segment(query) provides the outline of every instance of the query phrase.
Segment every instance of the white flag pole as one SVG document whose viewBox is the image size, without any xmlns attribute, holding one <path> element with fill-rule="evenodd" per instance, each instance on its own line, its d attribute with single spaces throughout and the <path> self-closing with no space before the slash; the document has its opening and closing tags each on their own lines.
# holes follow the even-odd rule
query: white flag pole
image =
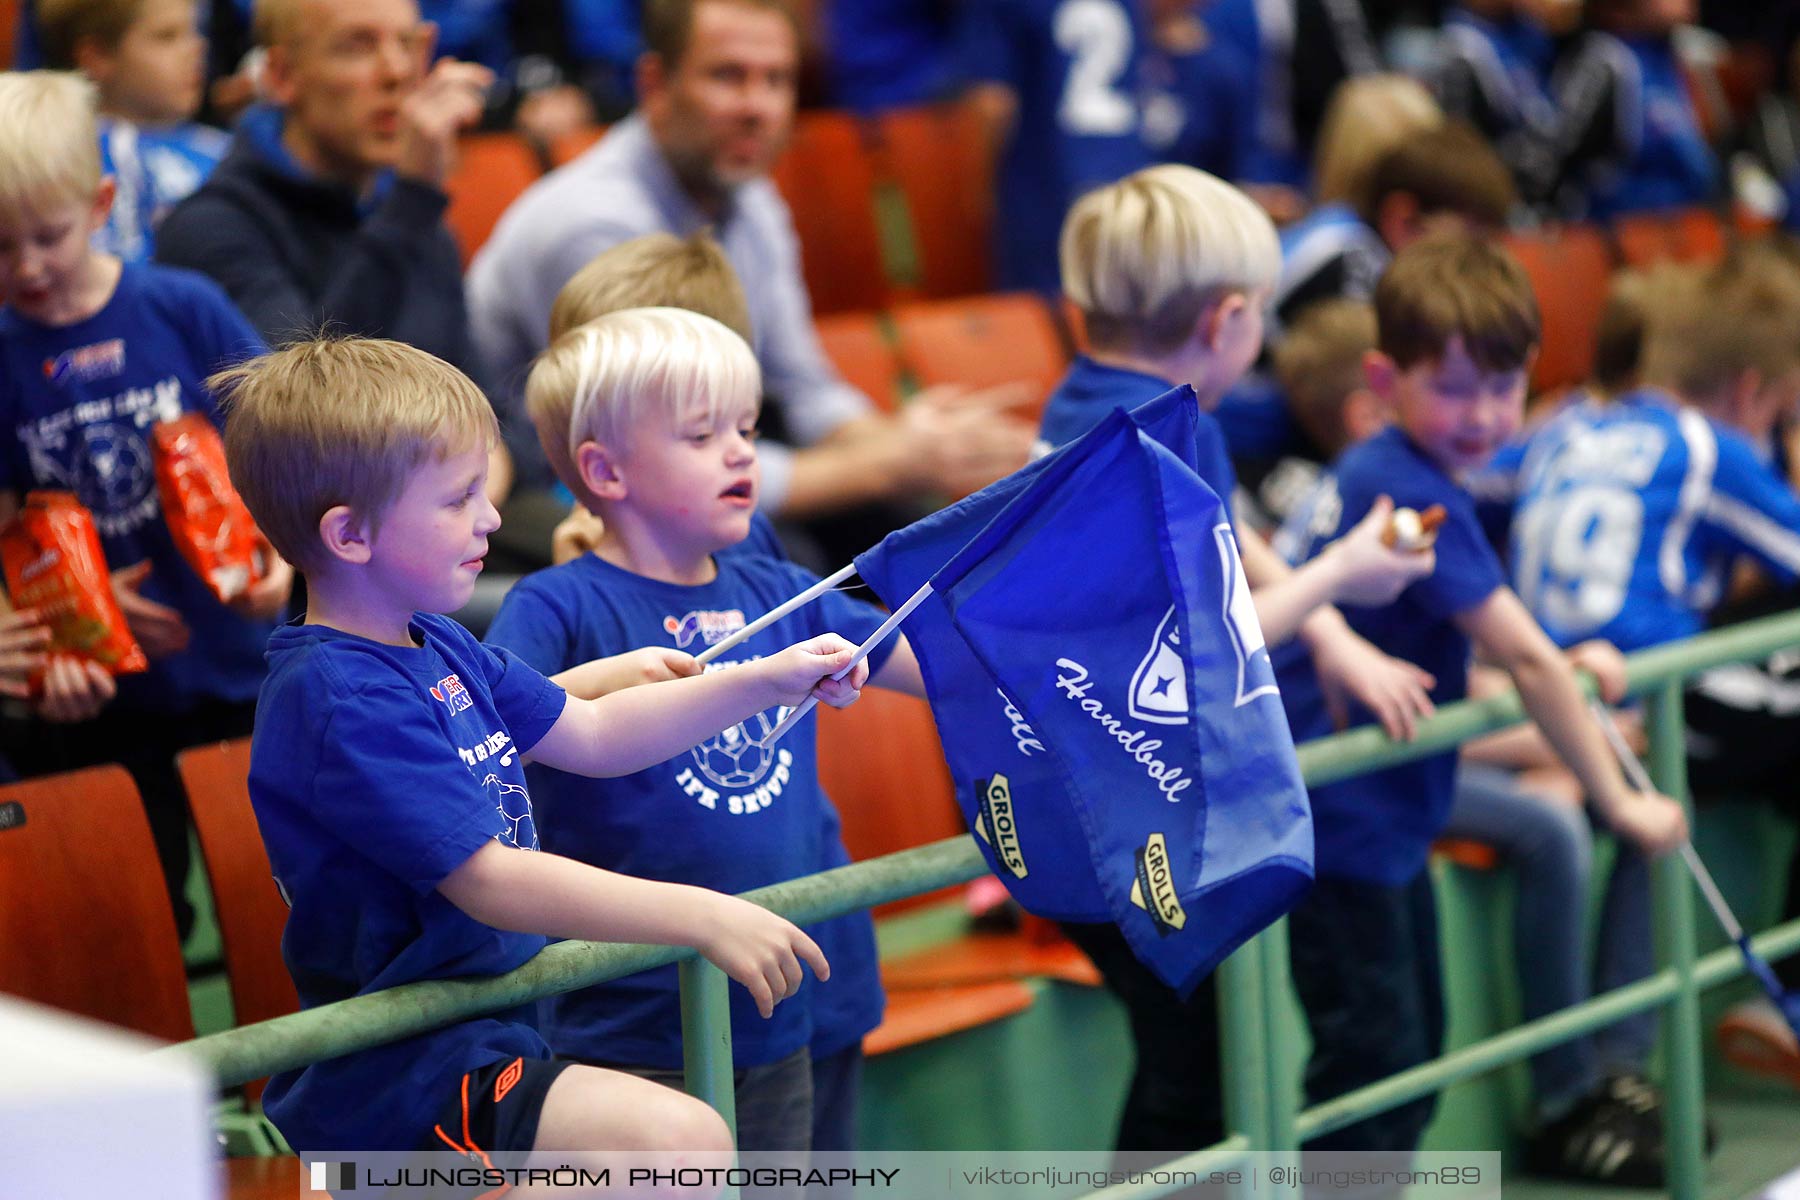
<svg viewBox="0 0 1800 1200">
<path fill-rule="evenodd" d="M 1679 848 L 1683 859 L 1722 928 L 1733 941 L 1742 941 L 1743 930 L 1709 871 L 1688 838 Z M 1630 783 L 1640 791 L 1653 792 L 1655 788 L 1643 765 L 1618 731 L 1604 708 L 1594 701 L 1592 706 L 1596 719 Z"/>
<path fill-rule="evenodd" d="M 833 674 L 831 678 L 841 680 L 878 645 L 888 637 L 912 611 L 934 591 L 928 580 L 875 631 L 859 646 L 846 666 Z M 818 703 L 817 696 L 809 695 L 803 703 L 792 710 L 759 744 L 766 749 L 775 745 L 785 733 L 807 715 Z"/>
<path fill-rule="evenodd" d="M 853 562 L 810 587 L 721 641 L 708 647 L 696 656 L 696 661 L 703 665 L 801 607 L 809 603 L 846 580 L 856 572 Z"/>
</svg>

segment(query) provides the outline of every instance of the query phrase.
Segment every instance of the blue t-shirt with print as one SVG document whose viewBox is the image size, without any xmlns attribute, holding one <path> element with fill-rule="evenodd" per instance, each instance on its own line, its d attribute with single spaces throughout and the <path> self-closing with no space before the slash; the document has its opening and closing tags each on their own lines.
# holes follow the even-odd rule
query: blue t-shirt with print
<svg viewBox="0 0 1800 1200">
<path fill-rule="evenodd" d="M 872 921 L 867 913 L 854 913 L 809 928 L 809 932 L 833 966 L 832 979 L 815 986 L 812 1002 L 813 1032 L 810 1048 L 815 1061 L 860 1044 L 863 1036 L 880 1023 L 884 999 L 879 987 L 870 985 L 880 977 Z M 762 511 L 753 512 L 749 532 L 745 540 L 718 552 L 721 558 L 758 557 L 784 561 L 789 557 L 771 521 Z M 842 841 L 840 817 L 834 803 L 822 804 L 820 842 L 826 854 L 819 871 L 849 864 L 852 860 Z"/>
<path fill-rule="evenodd" d="M 264 351 L 263 342 L 216 284 L 197 273 L 149 264 L 126 265 L 105 307 L 85 320 L 59 327 L 41 325 L 8 308 L 0 311 L 0 377 L 9 383 L 0 402 L 0 428 L 11 432 L 0 458 L 0 490 L 54 489 L 73 492 L 93 514 L 108 565 L 116 570 L 148 559 L 152 568 L 141 594 L 179 610 L 193 634 L 187 651 L 154 661 L 147 673 L 120 677 L 118 705 L 181 712 L 206 699 L 245 703 L 255 697 L 264 675 L 263 649 L 273 624 L 245 620 L 221 603 L 173 545 L 160 504 L 152 456 L 152 426 L 193 410 L 219 423 L 219 411 L 203 383 L 213 372 Z"/>
<path fill-rule="evenodd" d="M 1095 427 L 1114 409 L 1132 410 L 1155 399 L 1176 386 L 1161 378 L 1131 369 L 1101 363 L 1083 354 L 1077 358 L 1048 400 L 1042 416 L 1039 437 L 1053 449 L 1069 443 Z M 1198 412 L 1195 433 L 1198 474 L 1229 505 L 1237 480 L 1218 422 L 1207 411 Z"/>
<path fill-rule="evenodd" d="M 962 6 L 957 34 L 961 74 L 971 82 L 1004 84 L 1017 97 L 1016 118 L 998 167 L 996 195 L 997 282 L 1004 288 L 1054 292 L 1060 288 L 1057 244 L 1065 211 L 1083 193 L 1121 178 L 1152 162 L 1141 128 L 1147 27 L 1139 0 L 972 0 Z"/>
<path fill-rule="evenodd" d="M 539 846 L 522 758 L 563 714 L 564 691 L 506 652 L 490 650 L 447 617 L 417 613 L 410 627 L 416 646 L 391 646 L 317 625 L 287 624 L 269 638 L 269 675 L 260 697 L 252 750 L 250 794 L 276 880 L 291 907 L 281 947 L 304 1008 L 422 980 L 497 975 L 522 965 L 546 945 L 544 937 L 496 930 L 466 915 L 437 890 L 439 884 L 491 841 L 532 851 Z M 550 1057 L 526 1006 L 278 1074 L 264 1093 L 264 1108 L 297 1151 L 415 1149 L 425 1142 L 438 1112 L 455 1098 L 462 1074 L 510 1057 Z"/>
<path fill-rule="evenodd" d="M 771 708 L 658 766 L 622 778 L 591 780 L 535 766 L 529 771 L 546 849 L 624 874 L 735 893 L 813 873 L 845 861 L 831 804 L 820 786 L 815 751 L 816 719 L 809 716 L 767 750 L 756 742 L 786 711 Z M 792 563 L 740 554 L 719 555 L 714 582 L 689 587 L 646 579 L 589 554 L 523 578 L 508 594 L 487 636 L 546 673 L 643 646 L 663 645 L 697 654 L 817 581 Z M 832 958 L 832 979 L 824 985 L 811 979 L 765 1021 L 746 989 L 730 990 L 734 1059 L 739 1066 L 766 1065 L 816 1042 L 824 1053 L 843 1048 L 880 1021 L 881 1003 L 870 918 L 862 912 L 836 921 L 861 932 L 820 941 Z M 682 1065 L 677 973 L 672 965 L 545 1001 L 544 1033 L 559 1055 L 622 1065 L 670 1068 Z M 879 609 L 832 591 L 726 653 L 713 670 L 753 660 L 829 630 L 860 643 L 883 622 Z M 829 1001 L 834 1019 L 862 1026 L 835 1030 L 835 1046 L 817 1040 L 813 998 L 843 988 L 851 995 Z M 878 670 L 893 647 L 888 640 L 869 656 L 870 670 Z"/>
<path fill-rule="evenodd" d="M 1706 628 L 1706 615 L 1722 598 L 1733 562 L 1747 554 L 1784 582 L 1800 576 L 1800 500 L 1742 435 L 1652 389 L 1605 401 L 1590 398 L 1567 407 L 1532 436 L 1516 460 L 1516 504 L 1511 532 L 1511 565 L 1515 589 L 1549 635 L 1562 646 L 1602 637 L 1628 652 L 1690 636 Z"/>
<path fill-rule="evenodd" d="M 1315 508 L 1305 560 L 1360 521 L 1380 494 L 1419 511 L 1441 504 L 1448 514 L 1437 535 L 1435 572 L 1409 585 L 1392 604 L 1381 607 L 1341 606 L 1352 629 L 1386 653 L 1420 666 L 1436 678 L 1431 700 L 1441 706 L 1464 698 L 1471 644 L 1454 619 L 1478 606 L 1506 583 L 1501 565 L 1480 526 L 1472 499 L 1399 429 L 1392 426 L 1346 452 L 1336 466 L 1336 500 Z M 1424 867 L 1430 845 L 1447 820 L 1454 784 L 1457 754 L 1453 751 L 1311 789 L 1318 875 L 1396 887 L 1409 881 Z M 1296 743 L 1334 732 L 1310 658 L 1290 647 L 1274 655 L 1281 692 Z M 1374 714 L 1356 707 L 1351 724 L 1372 723 Z"/>
</svg>

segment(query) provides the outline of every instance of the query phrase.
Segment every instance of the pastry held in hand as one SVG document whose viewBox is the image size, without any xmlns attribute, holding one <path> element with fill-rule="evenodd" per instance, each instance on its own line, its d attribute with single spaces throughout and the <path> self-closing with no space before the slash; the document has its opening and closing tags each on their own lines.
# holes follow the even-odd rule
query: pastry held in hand
<svg viewBox="0 0 1800 1200">
<path fill-rule="evenodd" d="M 1396 508 L 1389 525 L 1382 538 L 1384 545 L 1406 552 L 1416 553 L 1430 549 L 1435 542 L 1437 530 L 1448 514 L 1442 505 L 1433 505 L 1422 513 L 1407 507 Z"/>
</svg>

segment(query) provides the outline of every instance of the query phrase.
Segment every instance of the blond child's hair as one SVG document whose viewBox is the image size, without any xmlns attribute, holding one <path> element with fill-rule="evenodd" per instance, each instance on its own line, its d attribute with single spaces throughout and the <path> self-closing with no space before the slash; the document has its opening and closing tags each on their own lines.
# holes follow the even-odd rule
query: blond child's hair
<svg viewBox="0 0 1800 1200">
<path fill-rule="evenodd" d="M 1416 80 L 1394 72 L 1349 78 L 1334 91 L 1320 127 L 1314 161 L 1315 197 L 1317 204 L 1339 203 L 1366 214 L 1372 199 L 1371 188 L 1377 166 L 1386 155 L 1416 135 L 1442 125 L 1446 116 L 1427 90 Z"/>
<path fill-rule="evenodd" d="M 1490 240 L 1460 234 L 1424 237 L 1403 248 L 1380 278 L 1374 298 L 1378 329 L 1378 349 L 1403 370 L 1443 356 L 1453 338 L 1461 340 L 1465 354 L 1484 372 L 1514 371 L 1525 366 L 1541 339 L 1539 310 L 1526 273 L 1513 255 Z"/>
<path fill-rule="evenodd" d="M 752 337 L 747 297 L 722 247 L 704 231 L 684 238 L 660 232 L 632 239 L 603 251 L 581 268 L 559 291 L 551 309 L 549 337 L 553 344 L 573 329 L 610 312 L 643 307 L 674 307 L 698 312 L 724 324 L 748 343 Z M 529 374 L 526 387 L 526 410 L 553 471 L 590 511 L 598 501 L 585 486 L 571 456 L 569 438 L 576 381 L 573 357 L 545 355 Z"/>
<path fill-rule="evenodd" d="M 207 381 L 227 414 L 225 448 L 231 478 L 258 524 L 278 552 L 304 572 L 329 564 L 318 526 L 327 510 L 345 505 L 376 529 L 419 466 L 497 443 L 499 432 L 493 409 L 479 388 L 456 368 L 419 349 L 391 340 L 326 336 L 298 342 L 219 373 Z"/>
<path fill-rule="evenodd" d="M 1365 386 L 1364 358 L 1377 345 L 1377 323 L 1373 307 L 1364 300 L 1334 299 L 1310 305 L 1284 334 L 1273 353 L 1274 371 L 1297 422 L 1319 448 L 1334 455 L 1347 442 L 1342 415 L 1346 399 Z"/>
<path fill-rule="evenodd" d="M 1252 293 L 1272 287 L 1280 271 L 1280 248 L 1273 225 L 1262 209 L 1235 187 L 1192 167 L 1168 164 L 1143 169 L 1080 198 L 1064 221 L 1060 242 L 1062 288 L 1084 316 L 1089 340 L 1100 349 L 1128 349 L 1158 355 L 1171 353 L 1189 340 L 1206 307 L 1228 293 Z"/>
<path fill-rule="evenodd" d="M 46 65 L 56 70 L 75 70 L 78 49 L 83 41 L 89 41 L 107 51 L 116 49 L 130 28 L 139 19 L 144 0 L 41 0 L 36 9 L 36 24 Z"/>
<path fill-rule="evenodd" d="M 757 413 L 762 379 L 756 359 L 744 339 L 715 319 L 689 310 L 670 307 L 647 307 L 608 313 L 566 333 L 536 359 L 527 389 L 538 393 L 551 388 L 569 397 L 569 415 L 562 436 L 559 476 L 579 496 L 590 495 L 575 465 L 578 448 L 587 441 L 597 442 L 617 453 L 624 453 L 633 431 L 652 420 L 660 420 L 672 429 L 685 420 L 703 418 L 709 423 Z M 540 425 L 547 449 L 551 448 L 550 431 Z"/>
<path fill-rule="evenodd" d="M 93 202 L 101 184 L 101 169 L 95 113 L 96 91 L 86 79 L 69 71 L 0 72 L 0 217 L 12 220 L 41 215 L 61 205 Z"/>
<path fill-rule="evenodd" d="M 1669 388 L 1688 401 L 1704 402 L 1717 396 L 1746 371 L 1756 370 L 1766 384 L 1775 382 L 1800 367 L 1800 272 L 1790 255 L 1782 250 L 1745 244 L 1734 249 L 1721 264 L 1691 277 L 1686 286 L 1674 290 L 1656 312 L 1644 349 L 1642 375 L 1646 382 Z"/>
</svg>

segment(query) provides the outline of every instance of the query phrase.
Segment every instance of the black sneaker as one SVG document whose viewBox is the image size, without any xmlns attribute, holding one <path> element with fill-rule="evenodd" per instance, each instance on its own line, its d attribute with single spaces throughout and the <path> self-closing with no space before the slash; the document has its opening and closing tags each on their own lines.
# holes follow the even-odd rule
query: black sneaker
<svg viewBox="0 0 1800 1200">
<path fill-rule="evenodd" d="M 1642 1076 L 1632 1072 L 1622 1072 L 1609 1077 L 1602 1086 L 1601 1093 L 1620 1107 L 1660 1129 L 1663 1121 L 1664 1097 L 1661 1089 Z M 1715 1153 L 1718 1138 L 1716 1128 L 1708 1118 L 1704 1123 L 1704 1152 L 1709 1157 Z"/>
<path fill-rule="evenodd" d="M 1566 1116 L 1544 1126 L 1529 1142 L 1526 1155 L 1527 1168 L 1534 1173 L 1585 1182 L 1661 1190 L 1665 1184 L 1665 1156 L 1660 1126 L 1634 1110 L 1633 1104 L 1642 1100 L 1640 1095 L 1623 1102 L 1613 1097 L 1610 1082 L 1579 1102 Z"/>
</svg>

